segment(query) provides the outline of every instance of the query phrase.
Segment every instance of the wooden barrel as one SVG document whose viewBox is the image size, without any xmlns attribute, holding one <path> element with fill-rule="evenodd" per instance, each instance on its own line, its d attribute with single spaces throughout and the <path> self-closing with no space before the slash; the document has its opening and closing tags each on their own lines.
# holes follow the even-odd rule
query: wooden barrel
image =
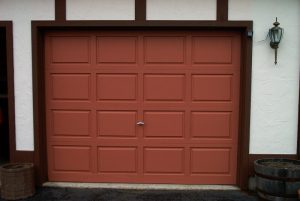
<svg viewBox="0 0 300 201">
<path fill-rule="evenodd" d="M 296 160 L 286 159 L 262 159 L 254 161 L 254 166 L 256 177 L 256 187 L 259 197 L 265 200 L 276 201 L 294 201 L 298 200 L 298 189 L 300 189 L 300 161 Z"/>
</svg>

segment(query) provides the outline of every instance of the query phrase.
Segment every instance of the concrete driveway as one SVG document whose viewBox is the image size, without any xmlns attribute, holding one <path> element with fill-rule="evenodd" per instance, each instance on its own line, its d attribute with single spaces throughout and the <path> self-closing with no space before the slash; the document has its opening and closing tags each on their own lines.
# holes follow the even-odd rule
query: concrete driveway
<svg viewBox="0 0 300 201">
<path fill-rule="evenodd" d="M 37 190 L 37 193 L 32 197 L 24 200 L 31 201 L 258 201 L 258 198 L 252 195 L 236 190 L 224 190 L 226 191 L 218 190 L 164 190 L 128 190 L 106 189 L 94 189 L 72 188 L 61 188 L 45 187 Z M 0 201 L 4 201 L 2 198 Z"/>
</svg>

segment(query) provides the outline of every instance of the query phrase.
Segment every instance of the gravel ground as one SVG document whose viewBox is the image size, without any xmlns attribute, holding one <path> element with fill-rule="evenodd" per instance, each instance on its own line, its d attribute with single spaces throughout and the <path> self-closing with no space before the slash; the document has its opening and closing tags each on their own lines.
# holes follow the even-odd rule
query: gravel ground
<svg viewBox="0 0 300 201">
<path fill-rule="evenodd" d="M 228 190 L 224 191 L 218 190 L 208 190 L 186 191 L 157 190 L 127 190 L 105 189 L 95 189 L 61 188 L 55 188 L 46 187 L 37 189 L 37 193 L 32 197 L 24 200 L 29 201 L 92 201 L 258 201 L 258 198 L 252 195 L 248 195 L 247 193 L 235 190 Z M 0 201 L 4 201 L 2 198 Z"/>
</svg>

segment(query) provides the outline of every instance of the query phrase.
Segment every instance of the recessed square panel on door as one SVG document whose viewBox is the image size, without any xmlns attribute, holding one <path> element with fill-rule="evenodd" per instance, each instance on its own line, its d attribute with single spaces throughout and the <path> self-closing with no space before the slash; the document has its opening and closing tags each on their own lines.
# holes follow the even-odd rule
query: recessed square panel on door
<svg viewBox="0 0 300 201">
<path fill-rule="evenodd" d="M 137 92 L 137 75 L 135 74 L 98 74 L 97 77 L 97 99 L 101 101 L 108 101 L 106 100 L 113 101 L 132 101 L 136 100 Z"/>
<path fill-rule="evenodd" d="M 136 173 L 137 171 L 137 151 L 136 147 L 98 147 L 98 172 L 101 173 Z"/>
<path fill-rule="evenodd" d="M 231 125 L 231 113 L 229 112 L 192 112 L 191 115 L 191 136 L 195 138 L 202 137 L 212 138 L 216 137 L 229 138 L 231 133 L 230 129 Z"/>
<path fill-rule="evenodd" d="M 137 112 L 133 111 L 98 111 L 97 118 L 97 124 L 98 136 L 107 137 L 135 137 L 136 135 Z"/>
<path fill-rule="evenodd" d="M 53 154 L 50 156 L 52 156 L 54 161 L 53 164 L 53 170 L 58 171 L 79 171 L 77 172 L 84 171 L 90 171 L 91 169 L 91 147 L 89 146 L 57 146 L 59 145 L 51 147 L 52 149 Z"/>
<path fill-rule="evenodd" d="M 97 62 L 103 64 L 107 63 L 114 64 L 112 63 L 121 64 L 132 63 L 136 63 L 137 53 L 137 37 L 127 36 L 100 36 L 98 37 L 97 38 Z"/>
<path fill-rule="evenodd" d="M 149 36 L 145 37 L 144 38 L 144 59 L 146 64 L 181 64 L 185 62 L 185 39 L 184 37 L 166 36 Z"/>
<path fill-rule="evenodd" d="M 66 136 L 64 137 L 71 136 L 90 136 L 91 132 L 91 113 L 90 111 L 74 110 L 55 110 L 53 111 L 52 112 L 53 130 L 53 134 L 56 136 Z"/>
<path fill-rule="evenodd" d="M 54 63 L 88 63 L 90 59 L 90 39 L 89 37 L 79 36 L 59 36 L 55 37 L 51 37 L 51 46 L 52 44 L 51 53 L 51 57 L 52 55 L 51 62 Z"/>
<path fill-rule="evenodd" d="M 232 61 L 232 37 L 228 36 L 229 37 L 223 37 L 217 36 L 219 37 L 209 36 L 195 36 L 192 40 L 192 62 L 196 64 L 207 63 L 215 64 L 222 63 L 224 64 L 233 62 Z"/>
<path fill-rule="evenodd" d="M 185 75 L 168 75 L 160 74 L 162 75 L 156 74 L 145 74 L 144 77 L 144 97 L 145 101 L 183 101 L 185 98 Z"/>
<path fill-rule="evenodd" d="M 51 82 L 52 94 L 51 94 L 53 99 L 56 100 L 89 100 L 90 98 L 90 74 L 52 74 L 51 77 Z"/>
<path fill-rule="evenodd" d="M 191 173 L 196 174 L 229 174 L 230 170 L 230 164 L 231 164 L 230 160 L 231 150 L 228 148 L 192 148 L 191 151 Z"/>
<path fill-rule="evenodd" d="M 147 147 L 145 148 L 144 149 L 144 172 L 146 173 L 167 174 L 183 174 L 184 170 L 184 149 L 182 148 L 175 148 L 153 147 Z"/>
<path fill-rule="evenodd" d="M 153 137 L 158 138 L 162 138 L 160 137 L 166 138 L 183 137 L 184 135 L 184 112 L 175 112 L 151 111 L 148 111 L 144 112 L 144 121 L 145 125 L 143 126 L 144 136 L 144 137 L 149 138 Z"/>
<path fill-rule="evenodd" d="M 232 75 L 192 75 L 192 97 L 193 101 L 230 101 L 232 98 Z"/>
</svg>

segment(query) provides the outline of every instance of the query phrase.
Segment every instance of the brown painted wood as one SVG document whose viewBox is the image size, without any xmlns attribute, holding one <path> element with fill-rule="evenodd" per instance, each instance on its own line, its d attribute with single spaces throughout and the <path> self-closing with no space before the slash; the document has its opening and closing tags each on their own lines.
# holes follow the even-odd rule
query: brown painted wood
<svg viewBox="0 0 300 201">
<path fill-rule="evenodd" d="M 55 0 L 55 20 L 58 21 L 65 21 L 66 19 L 66 0 Z"/>
<path fill-rule="evenodd" d="M 154 29 L 163 30 L 165 29 L 184 30 L 190 29 L 191 30 L 203 29 L 212 30 L 238 30 L 242 33 L 243 49 L 242 63 L 241 80 L 241 93 L 240 132 L 238 150 L 239 154 L 238 159 L 239 163 L 238 174 L 238 185 L 244 190 L 246 190 L 248 186 L 249 144 L 249 130 L 251 82 L 251 59 L 252 40 L 247 38 L 246 34 L 248 30 L 252 30 L 252 21 L 168 21 L 147 21 L 143 22 L 133 21 L 72 21 L 68 22 L 40 21 L 32 21 L 32 36 L 33 58 L 33 77 L 34 111 L 35 152 L 34 155 L 35 164 L 39 167 L 37 170 L 40 184 L 45 181 L 47 181 L 47 169 L 45 166 L 47 156 L 46 152 L 45 125 L 45 109 L 44 78 L 43 59 L 43 33 L 48 30 L 89 30 L 93 29 L 97 30 L 101 29 L 118 30 L 134 30 L 139 29 L 156 30 Z"/>
<path fill-rule="evenodd" d="M 146 21 L 146 0 L 135 0 L 135 20 L 138 21 Z"/>
<path fill-rule="evenodd" d="M 249 157 L 249 165 L 248 163 L 249 171 L 249 175 L 247 176 L 253 176 L 255 175 L 254 168 L 254 161 L 259 159 L 272 158 L 279 158 L 292 159 L 296 159 L 299 157 L 295 154 L 296 155 L 287 154 L 289 155 L 273 154 L 250 154 Z"/>
<path fill-rule="evenodd" d="M 228 0 L 217 0 L 217 21 L 228 21 Z"/>
<path fill-rule="evenodd" d="M 240 87 L 241 85 L 240 101 L 241 105 L 240 106 L 240 121 L 239 131 L 241 136 L 240 135 L 239 142 L 240 150 L 244 150 L 240 152 L 238 157 L 240 162 L 238 167 L 243 173 L 239 174 L 238 182 L 241 189 L 246 190 L 248 187 L 248 176 L 249 166 L 248 159 L 249 151 L 250 133 L 249 135 L 250 127 L 250 115 L 251 109 L 251 77 L 252 71 L 251 73 L 252 59 L 252 37 L 247 37 L 246 33 L 249 31 L 252 31 L 252 23 L 251 26 L 248 26 L 244 33 L 244 35 L 242 38 L 242 48 L 244 51 L 242 52 L 241 75 L 241 80 Z"/>
<path fill-rule="evenodd" d="M 6 26 L 6 31 L 7 59 L 7 69 L 8 99 L 9 122 L 9 126 L 10 146 L 10 160 L 13 161 L 15 156 L 18 155 L 15 153 L 16 147 L 15 126 L 15 109 L 14 88 L 14 81 L 13 52 L 13 32 L 12 23 L 9 23 L 7 27 Z"/>
<path fill-rule="evenodd" d="M 15 126 L 15 109 L 14 88 L 14 77 L 13 56 L 13 26 L 11 21 L 0 21 L 0 27 L 4 28 L 6 33 L 6 48 L 7 56 L 6 54 L 7 64 L 7 71 L 8 97 L 7 95 L 8 101 L 9 123 L 9 142 L 10 162 L 33 162 L 33 152 L 31 151 L 17 151 L 16 148 Z"/>
<path fill-rule="evenodd" d="M 226 28 L 233 29 L 244 29 L 252 26 L 252 21 L 226 21 L 222 22 L 216 21 L 184 21 L 186 20 L 180 21 L 156 20 L 142 22 L 126 20 L 122 21 L 112 20 L 102 20 L 100 21 L 68 21 L 64 22 L 50 21 L 32 21 L 32 25 L 40 30 L 47 29 L 51 29 L 55 30 L 60 29 L 66 30 L 75 29 L 85 30 L 93 28 L 94 29 L 116 29 L 120 30 L 124 29 L 128 30 L 129 29 L 139 29 L 143 28 L 160 29 L 158 30 L 165 29 L 171 29 L 169 28 L 178 29 L 210 29 L 218 29 L 222 28 L 222 29 Z"/>
<path fill-rule="evenodd" d="M 300 160 L 300 82 L 299 85 L 299 92 L 298 107 L 298 124 L 297 139 L 297 152 L 298 160 Z M 299 76 L 300 78 L 300 73 Z"/>
<path fill-rule="evenodd" d="M 39 66 L 44 66 L 44 47 L 43 34 L 39 32 L 38 28 L 36 26 L 32 26 L 32 50 L 33 72 L 33 83 L 39 83 L 38 85 L 34 84 L 33 87 L 33 101 L 34 109 L 33 113 L 34 117 L 34 134 L 35 132 L 34 139 L 35 143 L 33 159 L 34 159 L 35 167 L 36 172 L 37 184 L 41 185 L 43 182 L 47 181 L 47 160 L 45 126 L 45 118 L 39 118 L 41 117 L 45 117 L 45 103 L 44 99 L 45 95 L 44 92 L 44 82 L 42 81 L 44 78 L 44 68 L 39 69 Z"/>
<path fill-rule="evenodd" d="M 12 22 L 10 21 L 0 21 L 0 27 L 5 29 L 6 38 L 7 66 L 7 71 L 8 97 L 8 116 L 9 126 L 9 140 L 10 161 L 15 163 L 17 155 L 16 151 L 15 124 L 15 111 L 14 90 L 14 77 L 13 56 L 13 29 Z"/>
<path fill-rule="evenodd" d="M 24 161 L 24 163 L 28 162 L 32 162 L 34 161 L 33 156 L 34 152 L 32 151 L 16 151 L 15 160 L 14 162 L 18 162 L 23 163 Z"/>
</svg>

